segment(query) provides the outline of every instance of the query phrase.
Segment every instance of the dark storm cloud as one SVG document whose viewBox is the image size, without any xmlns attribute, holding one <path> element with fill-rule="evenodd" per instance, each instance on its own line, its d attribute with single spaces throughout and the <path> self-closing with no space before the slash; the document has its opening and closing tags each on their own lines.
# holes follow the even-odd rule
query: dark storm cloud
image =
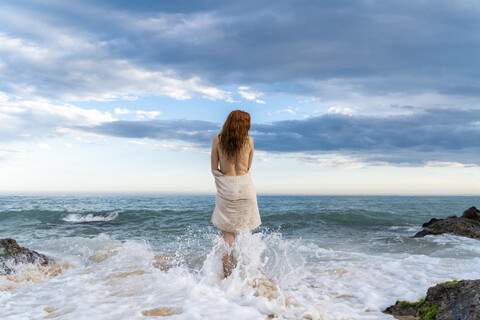
<svg viewBox="0 0 480 320">
<path fill-rule="evenodd" d="M 442 109 L 407 115 L 400 115 L 385 117 L 367 117 L 330 114 L 303 120 L 280 121 L 269 124 L 253 124 L 251 134 L 254 138 L 256 149 L 270 152 L 314 154 L 336 153 L 356 156 L 370 163 L 388 163 L 398 165 L 421 165 L 427 162 L 455 162 L 480 165 L 480 148 L 478 144 L 480 140 L 480 111 L 474 110 L 455 111 Z M 204 147 L 208 147 L 214 134 L 218 133 L 220 126 L 211 122 L 183 120 L 159 120 L 146 122 L 120 121 L 106 123 L 102 125 L 83 129 L 90 132 L 120 137 L 182 140 Z"/>
<path fill-rule="evenodd" d="M 355 89 L 363 93 L 383 95 L 393 92 L 437 92 L 452 95 L 477 96 L 480 92 L 480 34 L 479 30 L 480 6 L 476 2 L 456 1 L 336 1 L 270 1 L 86 1 L 74 4 L 59 1 L 35 2 L 19 2 L 31 8 L 25 12 L 57 28 L 67 26 L 96 41 L 116 59 L 126 59 L 149 70 L 162 70 L 170 67 L 184 77 L 198 76 L 218 86 L 252 83 L 262 90 L 315 95 L 320 93 L 316 82 L 331 79 L 345 79 L 355 85 Z M 69 86 L 62 87 L 59 82 L 75 78 L 53 69 L 45 83 L 65 91 Z M 66 58 L 87 62 L 97 56 L 83 56 L 78 52 Z M 11 82 L 29 79 L 28 72 L 15 81 L 18 64 L 10 75 Z M 32 70 L 37 76 L 52 66 L 43 65 Z M 15 26 L 2 26 L 7 31 L 15 31 Z M 12 6 L 21 5 L 14 1 L 6 1 Z"/>
</svg>

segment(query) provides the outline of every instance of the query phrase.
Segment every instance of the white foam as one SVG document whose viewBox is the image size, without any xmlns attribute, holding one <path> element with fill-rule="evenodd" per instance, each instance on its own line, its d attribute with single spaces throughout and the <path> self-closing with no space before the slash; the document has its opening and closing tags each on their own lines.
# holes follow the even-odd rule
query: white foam
<svg viewBox="0 0 480 320">
<path fill-rule="evenodd" d="M 397 230 L 407 232 L 414 232 L 416 233 L 422 230 L 422 228 L 418 226 L 392 226 L 387 229 L 394 231 L 396 231 Z"/>
<path fill-rule="evenodd" d="M 447 280 L 480 278 L 480 257 L 473 255 L 469 259 L 440 257 L 402 253 L 368 253 L 326 249 L 304 240 L 285 240 L 279 233 L 258 234 L 238 236 L 233 251 L 238 264 L 229 278 L 224 279 L 222 273 L 221 258 L 224 252 L 224 244 L 219 236 L 208 237 L 214 241 L 199 264 L 191 266 L 173 261 L 170 269 L 156 267 L 155 255 L 163 252 L 154 252 L 146 241 L 115 241 L 104 235 L 93 238 L 69 238 L 46 240 L 43 245 L 51 253 L 56 252 L 56 259 L 71 255 L 75 257 L 76 267 L 45 282 L 17 290 L 0 292 L 0 319 L 42 319 L 49 314 L 43 308 L 52 307 L 54 311 L 50 315 L 63 320 L 76 319 L 143 319 L 142 311 L 164 307 L 177 308 L 181 313 L 165 317 L 169 319 L 210 319 L 263 320 L 273 313 L 277 319 L 394 319 L 380 312 L 400 299 L 414 301 L 424 297 L 428 287 Z"/>
<path fill-rule="evenodd" d="M 65 217 L 61 219 L 64 220 L 62 221 L 75 223 L 90 222 L 111 221 L 117 218 L 120 211 L 113 211 L 106 216 L 100 215 L 86 214 L 88 215 L 76 214 L 69 214 Z"/>
</svg>

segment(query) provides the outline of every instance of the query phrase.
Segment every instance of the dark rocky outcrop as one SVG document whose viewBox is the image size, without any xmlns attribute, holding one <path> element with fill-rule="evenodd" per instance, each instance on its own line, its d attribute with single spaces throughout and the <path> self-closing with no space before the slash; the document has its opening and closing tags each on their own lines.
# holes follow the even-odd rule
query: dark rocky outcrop
<svg viewBox="0 0 480 320">
<path fill-rule="evenodd" d="M 388 308 L 383 312 L 393 315 L 396 319 L 404 319 L 409 318 L 413 319 L 430 320 L 480 320 L 480 280 L 463 280 L 461 281 L 452 281 L 437 285 L 428 289 L 426 298 L 414 303 L 406 301 L 397 301 L 395 305 Z"/>
<path fill-rule="evenodd" d="M 11 274 L 15 271 L 8 265 L 25 264 L 33 264 L 46 265 L 54 262 L 53 260 L 44 255 L 32 250 L 19 246 L 15 240 L 7 238 L 5 239 L 0 239 L 0 275 Z"/>
<path fill-rule="evenodd" d="M 448 233 L 471 238 L 480 239 L 480 211 L 475 207 L 471 207 L 463 213 L 462 217 L 450 216 L 444 219 L 438 219 L 434 218 L 422 225 L 423 230 L 414 235 L 414 238 L 421 237 L 428 235 L 436 235 L 446 233 Z"/>
<path fill-rule="evenodd" d="M 479 210 L 474 206 L 464 212 L 462 217 L 466 218 L 467 219 L 478 221 L 480 222 L 480 210 Z"/>
</svg>

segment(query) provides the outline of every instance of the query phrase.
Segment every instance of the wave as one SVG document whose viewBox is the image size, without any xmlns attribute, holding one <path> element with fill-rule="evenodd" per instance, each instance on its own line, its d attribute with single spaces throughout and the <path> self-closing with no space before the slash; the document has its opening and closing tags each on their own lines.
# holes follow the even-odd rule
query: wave
<svg viewBox="0 0 480 320">
<path fill-rule="evenodd" d="M 299 239 L 285 239 L 279 232 L 238 235 L 232 249 L 237 264 L 230 277 L 223 278 L 222 257 L 226 249 L 221 236 L 212 233 L 192 232 L 177 240 L 177 250 L 170 251 L 163 247 L 154 249 L 147 240 L 115 240 L 104 234 L 93 238 L 79 237 L 54 238 L 46 240 L 36 239 L 37 245 L 53 255 L 62 266 L 42 273 L 26 271 L 18 275 L 0 278 L 0 304 L 10 303 L 10 308 L 0 309 L 0 319 L 17 320 L 19 314 L 32 319 L 59 317 L 66 320 L 89 318 L 101 320 L 138 318 L 138 314 L 164 316 L 172 315 L 176 319 L 190 319 L 192 314 L 197 314 L 199 319 L 224 319 L 228 317 L 239 320 L 292 319 L 328 320 L 339 319 L 387 319 L 381 311 L 399 299 L 419 300 L 428 288 L 438 282 L 456 279 L 479 278 L 478 266 L 480 259 L 477 254 L 463 258 L 446 258 L 405 252 L 372 254 L 320 247 L 310 242 Z M 36 301 L 36 308 L 30 308 L 31 301 Z M 69 268 L 65 263 L 73 264 L 76 268 Z M 57 274 L 53 281 L 50 274 Z M 36 285 L 34 290 L 26 288 Z"/>
<path fill-rule="evenodd" d="M 118 214 L 122 211 L 113 211 L 106 216 L 102 215 L 86 214 L 88 215 L 76 214 L 69 214 L 65 217 L 61 219 L 64 220 L 62 221 L 74 223 L 95 222 L 106 222 L 114 220 L 118 217 Z"/>
</svg>

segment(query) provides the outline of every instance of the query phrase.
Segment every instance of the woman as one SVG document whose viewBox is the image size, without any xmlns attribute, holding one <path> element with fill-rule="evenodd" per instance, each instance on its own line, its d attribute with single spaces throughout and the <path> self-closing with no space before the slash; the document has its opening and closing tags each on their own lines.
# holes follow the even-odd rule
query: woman
<svg viewBox="0 0 480 320">
<path fill-rule="evenodd" d="M 250 232 L 261 224 L 256 195 L 251 176 L 249 171 L 252 163 L 254 148 L 253 140 L 248 134 L 250 127 L 250 116 L 247 112 L 236 110 L 230 113 L 226 120 L 220 133 L 213 138 L 211 156 L 211 167 L 217 190 L 216 205 L 212 215 L 211 222 L 222 231 L 224 241 L 229 245 L 222 259 L 225 278 L 231 274 L 234 264 L 234 259 L 231 249 L 236 233 L 243 231 Z"/>
</svg>

